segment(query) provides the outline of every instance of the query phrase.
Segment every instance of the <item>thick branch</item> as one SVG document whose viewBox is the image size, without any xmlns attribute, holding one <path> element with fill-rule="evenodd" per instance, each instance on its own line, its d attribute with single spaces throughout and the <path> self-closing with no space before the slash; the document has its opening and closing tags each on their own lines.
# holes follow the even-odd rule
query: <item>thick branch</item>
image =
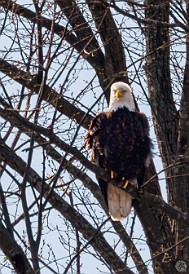
<svg viewBox="0 0 189 274">
<path fill-rule="evenodd" d="M 184 73 L 184 77 L 182 94 L 180 110 L 179 132 L 178 141 L 178 148 L 179 154 L 183 155 L 184 154 L 188 155 L 189 153 L 189 122 L 188 124 L 189 118 L 189 91 L 188 93 L 189 87 L 189 31 L 186 36 L 186 61 Z"/>
<path fill-rule="evenodd" d="M 55 1 L 59 6 L 61 10 L 65 15 L 66 16 L 69 23 L 72 26 L 73 30 L 76 34 L 79 41 L 85 41 L 85 45 L 83 48 L 83 50 L 87 51 L 90 56 L 90 52 L 92 54 L 94 59 L 98 59 L 101 64 L 103 64 L 104 57 L 94 33 L 93 32 L 90 25 L 89 24 L 85 19 L 78 5 L 75 0 L 69 1 L 71 0 L 55 0 Z"/>
<path fill-rule="evenodd" d="M 170 71 L 170 46 L 169 29 L 167 26 L 155 25 L 150 25 L 145 29 L 147 54 L 146 61 L 146 71 L 148 82 L 149 98 L 153 116 L 154 127 L 164 167 L 171 165 L 175 160 L 175 156 L 177 152 L 178 121 L 178 115 L 173 96 Z M 161 22 L 165 22 L 169 23 L 169 15 L 170 5 L 169 1 L 157 0 L 156 1 L 148 0 L 144 2 L 146 3 L 145 15 L 146 19 L 152 19 Z M 168 200 L 173 206 L 175 202 L 174 191 L 174 169 L 169 169 L 165 171 L 167 179 L 168 195 Z"/>
<path fill-rule="evenodd" d="M 177 131 L 178 119 L 177 112 L 173 98 L 172 91 L 170 71 L 170 52 L 169 27 L 152 25 L 146 28 L 146 43 L 147 49 L 146 66 L 146 70 L 148 81 L 148 86 L 150 98 L 150 102 L 152 109 L 154 125 L 158 140 L 160 149 L 163 159 L 164 164 L 170 165 L 170 156 L 175 154 L 177 149 Z M 147 20 L 149 18 L 157 20 L 161 22 L 169 22 L 169 1 L 156 0 L 158 1 L 146 1 L 147 7 L 145 11 Z"/>
<path fill-rule="evenodd" d="M 188 159 L 189 153 L 189 33 L 187 30 L 186 35 L 186 61 L 184 73 L 184 77 L 182 93 L 180 105 L 180 115 L 178 131 L 179 131 L 178 138 L 178 153 L 180 157 L 186 158 L 186 161 L 175 170 L 175 185 L 174 183 L 175 203 L 177 207 L 179 207 L 182 212 L 188 212 L 189 210 L 189 163 Z M 183 226 L 178 222 L 178 240 L 182 240 L 184 238 L 188 236 L 188 230 L 189 224 Z M 185 256 L 188 260 L 189 256 L 189 251 L 188 249 L 189 241 L 188 239 L 183 243 L 181 251 L 179 249 L 179 255 L 185 254 Z M 187 18 L 189 15 L 189 5 L 188 0 L 186 4 Z M 189 261 L 188 263 L 188 269 L 189 267 Z"/>
<path fill-rule="evenodd" d="M 189 152 L 189 122 L 188 124 L 189 118 L 189 64 L 189 40 L 188 35 L 187 33 L 186 40 L 186 61 L 184 73 L 184 77 L 182 94 L 179 115 L 178 140 L 178 154 L 184 156 L 188 158 Z M 175 171 L 175 190 L 176 194 L 175 201 L 176 205 L 184 211 L 188 211 L 189 207 L 189 189 L 188 185 L 189 173 L 189 166 L 188 162 L 184 162 L 182 166 L 181 164 Z M 181 177 L 180 178 L 181 175 L 186 175 Z"/>
<path fill-rule="evenodd" d="M 144 262 L 133 241 L 129 235 L 128 235 L 123 226 L 120 222 L 116 222 L 112 221 L 112 225 L 122 241 L 124 243 L 136 266 L 136 268 L 139 274 L 147 274 L 149 273 L 147 267 Z"/>
<path fill-rule="evenodd" d="M 17 243 L 15 239 L 11 236 L 7 229 L 6 229 L 1 221 L 0 222 L 0 247 L 3 252 L 6 256 L 8 260 L 10 260 L 15 271 L 19 274 L 34 274 L 34 272 L 22 249 L 21 248 Z"/>
<path fill-rule="evenodd" d="M 90 0 L 86 0 L 89 7 L 96 25 L 97 30 L 100 35 L 105 51 L 105 57 L 104 70 L 103 72 L 104 76 L 104 80 L 101 79 L 101 75 L 99 75 L 99 79 L 102 87 L 105 91 L 105 86 L 113 81 L 123 81 L 128 83 L 128 78 L 125 59 L 126 60 L 125 54 L 123 46 L 122 39 L 117 27 L 110 10 L 110 7 L 101 2 Z M 109 89 L 105 94 L 108 101 L 109 101 Z"/>
</svg>

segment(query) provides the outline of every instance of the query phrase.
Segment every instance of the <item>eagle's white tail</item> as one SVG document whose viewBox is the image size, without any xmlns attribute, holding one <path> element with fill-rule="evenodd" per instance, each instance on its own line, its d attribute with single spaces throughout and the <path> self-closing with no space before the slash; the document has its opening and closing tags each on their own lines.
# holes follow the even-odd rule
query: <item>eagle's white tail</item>
<svg viewBox="0 0 189 274">
<path fill-rule="evenodd" d="M 120 221 L 127 217 L 131 210 L 132 204 L 132 199 L 131 195 L 120 189 L 116 187 L 111 184 L 108 184 L 107 191 L 108 203 L 108 207 L 111 218 L 114 221 Z M 136 179 L 131 182 L 132 183 L 137 187 L 137 181 Z"/>
</svg>

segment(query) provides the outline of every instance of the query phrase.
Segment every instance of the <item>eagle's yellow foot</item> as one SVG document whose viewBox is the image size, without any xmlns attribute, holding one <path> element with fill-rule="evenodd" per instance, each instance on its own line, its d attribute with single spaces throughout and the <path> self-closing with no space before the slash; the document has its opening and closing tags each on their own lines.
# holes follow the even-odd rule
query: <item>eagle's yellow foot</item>
<svg viewBox="0 0 189 274">
<path fill-rule="evenodd" d="M 126 189 L 129 182 L 129 180 L 126 180 L 123 186 L 124 189 Z"/>
</svg>

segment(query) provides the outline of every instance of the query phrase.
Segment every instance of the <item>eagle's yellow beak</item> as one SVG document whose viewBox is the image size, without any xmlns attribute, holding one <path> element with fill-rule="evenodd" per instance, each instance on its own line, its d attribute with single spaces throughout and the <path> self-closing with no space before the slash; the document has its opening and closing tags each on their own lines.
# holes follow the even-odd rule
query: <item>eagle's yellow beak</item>
<svg viewBox="0 0 189 274">
<path fill-rule="evenodd" d="M 122 89 L 118 89 L 117 91 L 116 89 L 115 95 L 117 99 L 121 99 L 119 98 L 123 97 L 123 90 Z"/>
</svg>

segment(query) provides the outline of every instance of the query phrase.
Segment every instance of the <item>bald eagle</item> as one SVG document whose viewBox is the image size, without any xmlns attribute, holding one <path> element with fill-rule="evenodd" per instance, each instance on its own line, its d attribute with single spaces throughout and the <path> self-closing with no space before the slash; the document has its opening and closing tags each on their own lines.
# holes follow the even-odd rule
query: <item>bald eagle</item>
<svg viewBox="0 0 189 274">
<path fill-rule="evenodd" d="M 123 82 L 117 82 L 111 85 L 111 90 L 109 107 L 109 111 L 98 114 L 91 122 L 88 133 L 85 137 L 85 144 L 87 149 L 93 149 L 92 158 L 95 163 L 107 171 L 115 182 L 123 182 L 125 188 L 130 181 L 136 188 L 143 184 L 145 167 L 146 167 L 150 164 L 152 143 L 149 134 L 149 126 L 146 114 L 136 111 L 134 99 L 129 85 Z M 132 206 L 132 197 L 127 193 L 109 183 L 107 183 L 97 176 L 98 181 L 106 202 L 112 220 L 118 221 L 128 216 Z"/>
</svg>

